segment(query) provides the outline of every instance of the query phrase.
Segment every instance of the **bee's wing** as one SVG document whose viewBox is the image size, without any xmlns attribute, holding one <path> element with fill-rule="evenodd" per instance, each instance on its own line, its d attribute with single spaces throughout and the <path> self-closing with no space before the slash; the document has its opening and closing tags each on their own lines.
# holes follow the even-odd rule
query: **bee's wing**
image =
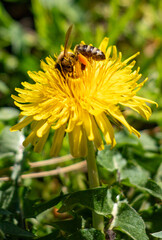
<svg viewBox="0 0 162 240">
<path fill-rule="evenodd" d="M 66 55 L 69 41 L 70 37 L 72 31 L 73 25 L 70 25 L 70 26 L 67 31 L 66 34 L 65 38 L 64 51 L 64 55 Z"/>
</svg>

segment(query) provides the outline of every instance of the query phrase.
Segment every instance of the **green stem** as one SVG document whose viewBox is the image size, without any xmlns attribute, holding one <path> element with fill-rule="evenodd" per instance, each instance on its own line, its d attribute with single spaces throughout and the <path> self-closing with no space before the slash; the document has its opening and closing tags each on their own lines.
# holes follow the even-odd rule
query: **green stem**
<svg viewBox="0 0 162 240">
<path fill-rule="evenodd" d="M 89 184 L 90 188 L 100 187 L 98 172 L 96 162 L 95 152 L 93 142 L 88 140 L 88 149 L 87 162 L 88 174 L 89 180 Z M 95 228 L 103 232 L 104 232 L 104 217 L 94 212 L 92 212 L 93 226 Z"/>
</svg>

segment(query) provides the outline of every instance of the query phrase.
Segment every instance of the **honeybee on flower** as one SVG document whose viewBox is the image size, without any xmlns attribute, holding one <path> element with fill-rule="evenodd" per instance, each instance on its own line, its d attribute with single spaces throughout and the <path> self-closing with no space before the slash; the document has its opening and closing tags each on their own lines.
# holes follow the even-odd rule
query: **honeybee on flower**
<svg viewBox="0 0 162 240">
<path fill-rule="evenodd" d="M 72 25 L 71 25 L 68 30 L 66 34 L 65 39 L 64 49 L 59 55 L 56 61 L 56 63 L 55 68 L 59 70 L 63 77 L 66 78 L 67 76 L 71 76 L 73 78 L 78 78 L 81 74 L 81 73 L 86 67 L 88 63 L 88 59 L 89 61 L 92 59 L 98 61 L 104 60 L 105 59 L 105 55 L 102 51 L 97 48 L 90 45 L 82 44 L 84 43 L 76 45 L 74 49 L 74 52 L 68 51 L 68 44 L 70 36 L 72 29 Z"/>
<path fill-rule="evenodd" d="M 137 53 L 122 62 L 122 52 L 117 53 L 116 46 L 108 46 L 108 38 L 104 38 L 98 48 L 88 45 L 83 42 L 75 47 L 73 51 L 67 48 L 67 42 L 72 28 L 68 29 L 64 49 L 56 60 L 51 57 L 46 57 L 46 62 L 41 61 L 41 71 L 35 72 L 28 71 L 29 76 L 33 79 L 34 83 L 22 82 L 24 89 L 16 88 L 19 96 L 11 95 L 15 101 L 15 105 L 19 107 L 21 111 L 20 116 L 26 117 L 17 124 L 11 128 L 11 131 L 16 131 L 21 129 L 31 123 L 31 131 L 23 143 L 25 147 L 30 143 L 34 146 L 34 150 L 38 152 L 42 151 L 49 135 L 50 129 L 55 129 L 53 140 L 51 147 L 51 155 L 56 156 L 59 154 L 65 133 L 68 133 L 71 154 L 75 157 L 85 157 L 87 154 L 87 141 L 93 141 L 95 146 L 99 150 L 104 149 L 103 136 L 106 143 L 114 147 L 116 143 L 113 128 L 110 119 L 116 120 L 126 127 L 130 133 L 135 133 L 139 138 L 140 134 L 136 129 L 129 125 L 121 111 L 119 106 L 129 107 L 141 115 L 148 120 L 151 114 L 151 108 L 145 103 L 151 103 L 156 104 L 155 102 L 148 99 L 137 96 L 136 95 L 147 79 L 140 83 L 137 83 L 141 77 L 139 70 L 132 70 L 135 64 L 135 60 L 132 60 L 140 53 Z M 91 54 L 88 58 L 86 50 L 88 47 L 91 52 L 99 52 L 103 59 L 96 60 Z M 66 66 L 70 65 L 69 70 Z M 72 61 L 73 60 L 72 64 L 67 61 Z"/>
</svg>

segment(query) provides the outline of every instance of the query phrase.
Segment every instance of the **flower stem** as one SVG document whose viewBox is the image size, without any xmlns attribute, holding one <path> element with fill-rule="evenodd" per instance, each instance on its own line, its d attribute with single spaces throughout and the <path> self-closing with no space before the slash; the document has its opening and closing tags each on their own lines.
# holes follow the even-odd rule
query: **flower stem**
<svg viewBox="0 0 162 240">
<path fill-rule="evenodd" d="M 89 184 L 90 188 L 100 187 L 98 172 L 96 162 L 95 152 L 93 142 L 88 140 L 88 149 L 87 162 L 88 174 L 89 180 Z M 100 231 L 104 232 L 104 217 L 94 212 L 92 212 L 93 226 L 95 228 Z"/>
</svg>

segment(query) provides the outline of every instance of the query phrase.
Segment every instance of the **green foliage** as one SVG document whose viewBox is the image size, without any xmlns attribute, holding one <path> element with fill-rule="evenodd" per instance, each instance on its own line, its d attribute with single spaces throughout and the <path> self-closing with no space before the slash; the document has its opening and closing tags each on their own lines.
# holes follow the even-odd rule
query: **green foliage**
<svg viewBox="0 0 162 240">
<path fill-rule="evenodd" d="M 7 126 L 5 127 L 4 127 L 1 133 L 0 138 L 0 159 L 7 158 L 7 159 L 12 158 L 16 159 L 15 160 L 15 161 L 20 159 L 20 161 L 22 160 L 22 156 L 23 152 L 22 141 L 23 143 L 24 138 L 23 134 L 21 132 L 17 132 L 11 133 L 9 129 L 11 127 Z M 7 118 L 7 119 L 14 115 L 18 111 L 13 111 L 13 113 L 8 114 L 8 111 L 6 111 L 7 115 L 4 117 Z"/>
<path fill-rule="evenodd" d="M 0 239 L 9 240 L 31 239 L 44 240 L 74 240 L 80 239 L 95 240 L 144 240 L 149 239 L 154 240 L 162 238 L 162 226 L 161 222 L 162 210 L 161 204 L 162 196 L 162 150 L 161 143 L 162 135 L 160 131 L 162 124 L 162 53 L 161 49 L 162 25 L 161 13 L 162 9 L 162 1 L 123 1 L 115 0 L 107 1 L 43 0 L 2 0 L 0 4 L 0 176 L 5 178 L 0 183 Z M 153 108 L 153 113 L 148 123 L 128 109 L 124 113 L 130 124 L 142 132 L 140 139 L 122 130 L 116 129 L 117 146 L 111 150 L 107 145 L 103 151 L 97 153 L 97 162 L 102 186 L 98 188 L 87 190 L 88 183 L 87 175 L 83 172 L 61 174 L 57 176 L 37 179 L 27 178 L 22 180 L 21 175 L 32 170 L 27 162 L 36 162 L 49 158 L 49 150 L 52 139 L 51 135 L 42 154 L 33 153 L 33 149 L 29 146 L 25 151 L 21 143 L 30 129 L 26 128 L 24 132 L 10 132 L 9 128 L 16 123 L 19 112 L 15 107 L 10 95 L 14 92 L 14 87 L 20 87 L 21 81 L 30 81 L 27 75 L 27 70 L 39 70 L 40 60 L 49 55 L 60 54 L 60 45 L 64 43 L 65 32 L 71 23 L 75 24 L 72 36 L 72 48 L 83 39 L 87 44 L 91 43 L 98 47 L 103 37 L 108 36 L 111 44 L 116 44 L 124 59 L 138 51 L 142 53 L 137 59 L 144 77 L 148 76 L 149 80 L 140 91 L 140 95 L 158 102 L 158 109 Z M 92 221 L 91 210 L 104 216 L 105 226 L 104 234 L 98 230 L 92 228 Z M 69 154 L 67 139 L 65 138 L 61 155 Z M 63 167 L 83 159 L 74 159 L 54 166 Z M 53 170 L 52 166 L 43 166 L 41 169 L 37 168 L 35 172 Z"/>
<path fill-rule="evenodd" d="M 25 218 L 31 218 L 35 217 L 42 212 L 48 209 L 53 207 L 54 206 L 55 206 L 63 200 L 65 196 L 59 196 L 59 197 L 52 199 L 49 201 L 44 203 L 40 203 L 40 201 L 36 200 L 29 200 L 28 197 L 24 198 L 23 205 Z"/>
<path fill-rule="evenodd" d="M 116 203 L 116 206 L 114 203 L 114 209 L 113 214 L 114 212 L 114 218 L 111 224 L 111 229 L 113 225 L 114 230 L 115 229 L 125 233 L 133 239 L 141 240 L 140 239 L 146 240 L 150 239 L 146 236 L 145 230 L 145 226 L 144 223 L 142 219 L 137 212 L 126 203 L 120 202 L 121 203 Z"/>
<path fill-rule="evenodd" d="M 151 234 L 151 235 L 158 238 L 162 238 L 162 231 L 154 233 Z"/>
<path fill-rule="evenodd" d="M 31 233 L 20 228 L 9 222 L 5 221 L 1 222 L 0 223 L 0 227 L 2 232 L 6 235 L 14 236 L 18 237 L 29 238 L 33 238 L 34 236 L 35 235 Z"/>
<path fill-rule="evenodd" d="M 100 230 L 92 229 L 84 229 L 80 230 L 76 233 L 73 234 L 66 239 L 71 240 L 91 240 L 95 239 L 98 240 L 104 240 L 105 238 L 104 239 L 104 234 L 99 231 Z"/>
</svg>

